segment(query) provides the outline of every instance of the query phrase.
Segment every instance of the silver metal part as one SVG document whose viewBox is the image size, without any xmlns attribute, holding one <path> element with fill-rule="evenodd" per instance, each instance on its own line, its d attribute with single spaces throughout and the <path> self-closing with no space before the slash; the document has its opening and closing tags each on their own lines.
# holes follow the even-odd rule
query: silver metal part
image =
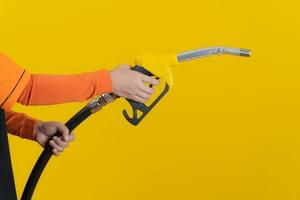
<svg viewBox="0 0 300 200">
<path fill-rule="evenodd" d="M 177 58 L 178 62 L 188 61 L 192 59 L 195 59 L 208 56 L 215 55 L 220 55 L 224 54 L 233 55 L 239 56 L 250 57 L 251 53 L 251 50 L 247 49 L 237 48 L 219 47 L 210 47 L 208 48 L 202 48 L 194 50 L 184 52 L 180 53 L 177 54 Z"/>
<path fill-rule="evenodd" d="M 98 111 L 104 106 L 112 102 L 117 98 L 118 98 L 117 96 L 111 93 L 105 93 L 97 97 L 92 100 L 87 104 L 87 108 L 92 112 L 90 113 L 94 113 Z"/>
</svg>

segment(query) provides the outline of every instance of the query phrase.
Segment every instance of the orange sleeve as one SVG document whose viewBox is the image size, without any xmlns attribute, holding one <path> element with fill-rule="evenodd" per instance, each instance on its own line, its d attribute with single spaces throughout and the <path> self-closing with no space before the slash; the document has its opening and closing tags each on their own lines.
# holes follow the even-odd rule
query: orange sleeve
<svg viewBox="0 0 300 200">
<path fill-rule="evenodd" d="M 76 75 L 48 75 L 32 74 L 29 82 L 23 91 L 18 100 L 19 103 L 26 105 L 46 105 L 57 104 L 61 103 L 83 101 L 89 99 L 94 96 L 103 93 L 107 92 L 111 92 L 112 88 L 112 82 L 111 77 L 108 71 L 104 70 L 100 70 L 94 72 L 88 73 L 84 73 Z"/>
<path fill-rule="evenodd" d="M 0 107 L 6 111 L 9 111 L 13 105 L 17 100 L 20 96 L 22 92 L 30 80 L 31 74 L 29 71 L 23 69 L 17 64 L 5 55 L 0 52 Z"/>
<path fill-rule="evenodd" d="M 22 113 L 18 113 L 11 111 L 8 112 L 5 112 L 5 117 L 8 133 L 28 139 L 33 140 L 35 140 L 35 138 L 33 133 L 34 125 L 38 121 Z"/>
</svg>

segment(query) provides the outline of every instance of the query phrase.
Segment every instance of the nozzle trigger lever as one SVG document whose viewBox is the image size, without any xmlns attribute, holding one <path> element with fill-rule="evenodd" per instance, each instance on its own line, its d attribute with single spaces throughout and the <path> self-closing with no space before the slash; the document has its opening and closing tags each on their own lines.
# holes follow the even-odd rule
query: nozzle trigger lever
<svg viewBox="0 0 300 200">
<path fill-rule="evenodd" d="M 150 106 L 145 105 L 144 103 L 140 103 L 130 99 L 125 99 L 128 101 L 132 108 L 132 113 L 133 111 L 132 117 L 129 116 L 126 110 L 123 110 L 123 114 L 127 121 L 134 125 L 135 125 L 139 124 L 142 120 L 152 109 L 161 99 L 168 91 L 169 89 L 169 85 L 166 83 L 165 87 L 161 94 L 156 98 Z M 139 66 L 134 66 L 136 67 L 131 68 L 131 70 L 136 71 L 148 76 L 156 76 L 150 72 L 143 67 Z M 137 113 L 138 109 L 141 113 L 142 111 L 142 115 L 139 117 L 138 118 Z M 159 77 L 155 77 L 158 79 L 159 79 Z M 152 87 L 152 85 L 148 86 L 151 87 Z"/>
</svg>

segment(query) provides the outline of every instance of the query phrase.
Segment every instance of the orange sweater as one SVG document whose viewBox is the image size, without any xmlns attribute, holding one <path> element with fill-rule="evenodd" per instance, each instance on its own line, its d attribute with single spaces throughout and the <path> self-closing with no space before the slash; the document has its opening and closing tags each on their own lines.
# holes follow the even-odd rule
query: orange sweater
<svg viewBox="0 0 300 200">
<path fill-rule="evenodd" d="M 28 139 L 34 139 L 33 128 L 37 120 L 34 119 L 24 114 L 10 111 L 10 108 L 16 101 L 25 105 L 46 105 L 64 103 L 68 102 L 83 101 L 88 99 L 96 95 L 107 92 L 111 92 L 112 88 L 112 81 L 109 72 L 105 70 L 101 70 L 89 73 L 85 73 L 77 75 L 47 75 L 31 74 L 27 71 L 23 70 L 17 65 L 3 54 L 0 54 L 0 85 L 4 85 L 0 89 L 0 96 L 1 106 L 5 111 L 7 128 L 9 133 Z"/>
</svg>

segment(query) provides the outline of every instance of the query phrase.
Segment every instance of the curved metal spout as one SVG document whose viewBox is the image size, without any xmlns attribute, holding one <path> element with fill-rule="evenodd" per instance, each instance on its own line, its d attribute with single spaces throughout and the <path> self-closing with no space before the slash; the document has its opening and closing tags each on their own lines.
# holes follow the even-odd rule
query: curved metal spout
<svg viewBox="0 0 300 200">
<path fill-rule="evenodd" d="M 177 58 L 178 62 L 188 61 L 192 59 L 195 59 L 207 56 L 216 55 L 220 55 L 224 54 L 233 55 L 239 56 L 250 57 L 251 53 L 252 52 L 248 49 L 237 48 L 221 47 L 210 47 L 208 48 L 202 48 L 194 50 L 184 52 L 180 53 L 177 54 Z"/>
</svg>

